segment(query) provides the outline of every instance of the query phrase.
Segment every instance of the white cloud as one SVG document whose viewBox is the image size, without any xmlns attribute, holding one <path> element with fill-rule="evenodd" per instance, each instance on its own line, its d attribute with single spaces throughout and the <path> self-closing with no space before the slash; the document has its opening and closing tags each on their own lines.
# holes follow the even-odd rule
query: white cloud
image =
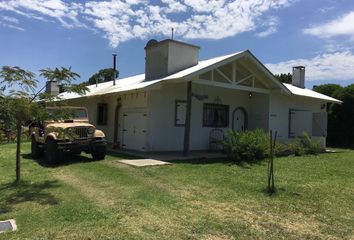
<svg viewBox="0 0 354 240">
<path fill-rule="evenodd" d="M 306 67 L 306 80 L 312 81 L 319 80 L 350 80 L 354 79 L 354 54 L 350 51 L 341 51 L 343 52 L 327 53 L 318 55 L 310 59 L 298 59 L 281 62 L 273 64 L 265 64 L 274 74 L 287 73 L 292 71 L 293 66 L 301 65 Z"/>
<path fill-rule="evenodd" d="M 352 11 L 338 18 L 326 23 L 308 28 L 307 28 L 302 31 L 306 34 L 307 34 L 322 38 L 328 38 L 338 36 L 348 36 L 354 39 L 354 11 Z"/>
<path fill-rule="evenodd" d="M 108 39 L 112 47 L 116 47 L 120 43 L 132 39 L 138 38 L 143 39 L 160 35 L 170 36 L 172 26 L 179 37 L 190 39 L 220 39 L 236 35 L 244 32 L 256 30 L 260 26 L 267 29 L 257 35 L 262 37 L 276 32 L 276 24 L 263 25 L 258 23 L 264 22 L 264 15 L 272 10 L 290 5 L 295 0 L 250 0 L 246 1 L 234 0 L 162 0 L 158 1 L 138 0 L 124 0 L 86 1 L 79 3 L 73 3 L 67 0 L 0 0 L 0 10 L 13 12 L 29 18 L 46 21 L 57 21 L 63 26 L 68 28 L 81 27 L 86 27 L 103 33 L 104 37 Z"/>
<path fill-rule="evenodd" d="M 24 31 L 24 28 L 18 26 L 19 22 L 20 21 L 16 18 L 8 16 L 0 16 L 0 26 L 4 27 L 9 28 L 15 29 L 20 31 Z"/>
<path fill-rule="evenodd" d="M 277 26 L 279 23 L 279 22 L 278 18 L 271 16 L 273 17 L 268 17 L 270 18 L 266 20 L 264 25 L 266 28 L 267 29 L 256 34 L 259 37 L 266 37 L 276 32 L 277 30 Z"/>
<path fill-rule="evenodd" d="M 6 1 L 0 1 L 0 10 L 11 11 L 20 15 L 39 20 L 46 20 L 46 18 L 52 18 L 58 21 L 65 27 L 81 27 L 85 26 L 77 19 L 78 11 L 82 5 L 74 3 L 67 3 L 61 0 L 8 0 Z"/>
<path fill-rule="evenodd" d="M 21 31 L 24 31 L 24 28 L 16 26 L 16 25 L 9 23 L 7 23 L 0 21 L 0 26 L 10 28 Z"/>
<path fill-rule="evenodd" d="M 6 16 L 1 16 L 1 19 L 4 21 L 16 24 L 20 23 L 19 22 L 19 20 L 17 18 Z"/>
</svg>

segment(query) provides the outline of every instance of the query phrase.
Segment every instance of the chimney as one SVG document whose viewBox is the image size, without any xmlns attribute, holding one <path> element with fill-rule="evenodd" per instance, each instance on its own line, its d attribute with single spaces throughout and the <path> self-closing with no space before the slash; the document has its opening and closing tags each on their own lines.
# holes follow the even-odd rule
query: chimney
<svg viewBox="0 0 354 240">
<path fill-rule="evenodd" d="M 156 79 L 164 77 L 193 66 L 197 65 L 199 60 L 199 51 L 200 47 L 186 43 L 170 39 L 167 39 L 159 42 L 153 39 L 148 42 L 144 48 L 146 52 L 145 65 L 145 79 L 148 80 Z"/>
<path fill-rule="evenodd" d="M 303 66 L 295 66 L 293 67 L 292 78 L 292 85 L 296 86 L 300 88 L 305 88 L 305 67 Z"/>
<path fill-rule="evenodd" d="M 45 92 L 50 94 L 51 96 L 55 96 L 59 94 L 60 90 L 59 92 L 59 86 L 57 81 L 47 81 L 46 84 L 46 90 Z"/>
<path fill-rule="evenodd" d="M 113 73 L 114 71 L 113 76 L 113 85 L 116 85 L 116 75 L 117 77 L 116 70 L 116 58 L 117 54 L 112 54 L 113 56 L 113 71 L 114 69 Z"/>
</svg>

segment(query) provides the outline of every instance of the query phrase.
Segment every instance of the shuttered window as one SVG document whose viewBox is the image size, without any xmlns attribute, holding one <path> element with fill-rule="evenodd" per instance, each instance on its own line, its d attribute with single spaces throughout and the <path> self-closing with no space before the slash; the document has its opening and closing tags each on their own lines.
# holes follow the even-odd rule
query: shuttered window
<svg viewBox="0 0 354 240">
<path fill-rule="evenodd" d="M 310 111 L 304 110 L 290 109 L 289 112 L 289 138 L 302 137 L 305 132 L 311 136 L 312 132 L 312 112 Z"/>
<path fill-rule="evenodd" d="M 325 137 L 327 134 L 327 112 L 318 112 L 312 114 L 312 136 L 321 137 Z"/>
</svg>

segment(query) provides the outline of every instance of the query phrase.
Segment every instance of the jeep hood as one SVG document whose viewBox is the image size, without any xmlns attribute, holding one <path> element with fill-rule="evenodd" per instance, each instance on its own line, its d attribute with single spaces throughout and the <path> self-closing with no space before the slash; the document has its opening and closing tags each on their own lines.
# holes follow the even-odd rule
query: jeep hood
<svg viewBox="0 0 354 240">
<path fill-rule="evenodd" d="M 48 128 L 52 127 L 57 128 L 62 128 L 64 129 L 74 127 L 91 127 L 95 128 L 92 124 L 88 123 L 80 122 L 72 122 L 68 123 L 62 122 L 57 122 L 55 123 L 48 123 L 46 127 Z"/>
</svg>

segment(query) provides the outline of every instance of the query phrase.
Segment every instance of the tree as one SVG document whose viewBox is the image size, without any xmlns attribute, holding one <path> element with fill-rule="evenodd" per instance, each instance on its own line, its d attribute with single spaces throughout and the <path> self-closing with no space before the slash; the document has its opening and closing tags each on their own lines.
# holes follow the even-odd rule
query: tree
<svg viewBox="0 0 354 240">
<path fill-rule="evenodd" d="M 335 146 L 350 147 L 354 146 L 354 124 L 353 126 L 354 118 L 354 84 L 343 87 L 339 85 L 335 84 L 323 84 L 325 85 L 314 86 L 313 90 L 318 92 L 335 98 L 344 102 L 341 104 L 331 104 L 328 110 L 328 134 L 327 141 L 329 145 Z"/>
<path fill-rule="evenodd" d="M 325 84 L 321 85 L 317 85 L 313 86 L 313 90 L 320 93 L 324 94 L 328 96 L 333 96 L 336 91 L 340 91 L 343 87 L 337 84 Z"/>
<path fill-rule="evenodd" d="M 280 74 L 276 74 L 274 75 L 280 82 L 285 83 L 291 83 L 292 81 L 292 74 L 290 73 L 282 73 Z"/>
<path fill-rule="evenodd" d="M 2 121 L 9 121 L 16 130 L 17 139 L 16 140 L 16 182 L 19 183 L 20 179 L 21 142 L 22 126 L 25 125 L 26 121 L 36 118 L 45 118 L 46 114 L 44 104 L 39 104 L 37 101 L 39 94 L 44 88 L 39 91 L 36 91 L 38 80 L 35 79 L 35 74 L 19 67 L 3 66 L 0 71 L 0 116 Z M 62 68 L 64 67 L 52 69 L 49 68 L 40 70 L 42 76 L 48 80 L 57 82 L 65 86 L 67 90 L 81 94 L 85 92 L 88 88 L 78 85 L 71 84 L 79 75 L 76 73 L 71 71 L 71 68 Z M 41 96 L 42 102 L 50 101 L 54 99 L 48 95 L 44 94 Z"/>
<path fill-rule="evenodd" d="M 87 85 L 92 85 L 97 83 L 108 82 L 106 81 L 111 81 L 113 80 L 113 76 L 116 77 L 118 76 L 119 71 L 116 70 L 116 73 L 114 73 L 114 69 L 112 68 L 108 68 L 104 69 L 99 70 L 99 72 L 91 76 L 87 82 L 84 83 Z"/>
</svg>

